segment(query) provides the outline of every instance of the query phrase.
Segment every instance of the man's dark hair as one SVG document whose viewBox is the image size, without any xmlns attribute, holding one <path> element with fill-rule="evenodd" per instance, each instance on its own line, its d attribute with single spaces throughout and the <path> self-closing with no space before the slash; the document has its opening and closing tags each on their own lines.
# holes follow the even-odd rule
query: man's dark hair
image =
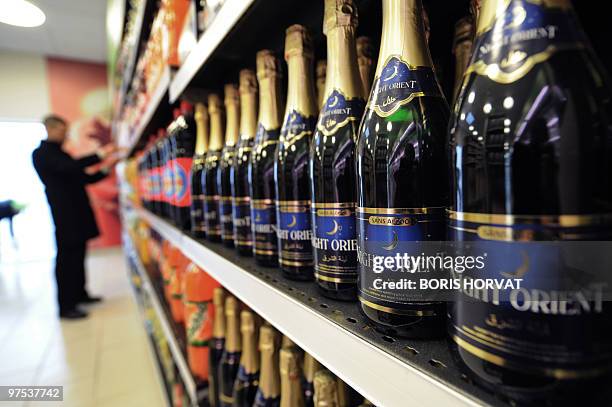
<svg viewBox="0 0 612 407">
<path fill-rule="evenodd" d="M 48 128 L 48 127 L 55 126 L 59 124 L 67 125 L 66 124 L 66 120 L 59 116 L 54 114 L 51 114 L 44 117 L 42 123 L 43 121 L 44 126 Z"/>
</svg>

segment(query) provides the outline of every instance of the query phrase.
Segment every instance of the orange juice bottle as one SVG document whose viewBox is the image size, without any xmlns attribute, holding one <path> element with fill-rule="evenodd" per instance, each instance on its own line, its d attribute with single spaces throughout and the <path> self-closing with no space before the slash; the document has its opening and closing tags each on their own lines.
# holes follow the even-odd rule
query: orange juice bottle
<svg viewBox="0 0 612 407">
<path fill-rule="evenodd" d="M 214 309 L 212 302 L 214 289 L 221 286 L 203 270 L 194 263 L 189 263 L 186 269 L 184 277 L 184 303 L 185 323 L 187 342 L 187 351 L 188 361 L 192 372 L 198 381 L 207 381 L 209 370 L 209 341 L 212 336 Z"/>
</svg>

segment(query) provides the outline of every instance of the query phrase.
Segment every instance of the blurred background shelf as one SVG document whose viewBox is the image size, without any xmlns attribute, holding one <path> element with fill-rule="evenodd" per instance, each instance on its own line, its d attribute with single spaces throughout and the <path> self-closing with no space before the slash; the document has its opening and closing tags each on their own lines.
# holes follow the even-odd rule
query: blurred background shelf
<svg viewBox="0 0 612 407">
<path fill-rule="evenodd" d="M 424 341 L 400 339 L 383 334 L 368 326 L 359 311 L 357 303 L 349 303 L 330 300 L 320 295 L 314 283 L 289 281 L 282 277 L 278 269 L 258 267 L 251 258 L 241 257 L 232 250 L 217 244 L 199 241 L 182 232 L 164 220 L 143 209 L 135 209 L 136 213 L 164 238 L 182 250 L 183 254 L 203 269 L 237 297 L 326 366 L 335 374 L 376 405 L 387 406 L 457 406 L 506 405 L 502 401 L 473 384 L 459 369 L 454 362 L 446 339 Z"/>
</svg>

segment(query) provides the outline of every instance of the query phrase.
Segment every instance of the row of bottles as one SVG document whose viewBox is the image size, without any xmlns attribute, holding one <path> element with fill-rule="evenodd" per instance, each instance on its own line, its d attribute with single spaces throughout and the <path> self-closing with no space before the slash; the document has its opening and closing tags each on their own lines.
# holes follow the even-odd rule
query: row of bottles
<svg viewBox="0 0 612 407">
<path fill-rule="evenodd" d="M 440 337 L 449 331 L 458 359 L 477 380 L 524 404 L 574 400 L 570 389 L 609 378 L 612 354 L 607 335 L 611 331 L 610 312 L 603 304 L 578 313 L 553 316 L 486 300 L 485 294 L 477 302 L 460 292 L 451 303 L 424 299 L 420 291 L 379 288 L 375 259 L 422 253 L 428 242 L 469 241 L 505 244 L 484 269 L 491 279 L 510 270 L 546 274 L 528 261 L 539 253 L 525 252 L 519 241 L 609 240 L 612 214 L 610 85 L 574 14 L 570 1 L 486 0 L 474 2 L 476 29 L 469 18 L 457 23 L 454 49 L 458 70 L 452 115 L 440 87 L 428 48 L 424 16 L 420 0 L 383 0 L 383 34 L 376 69 L 369 86 L 368 45 L 356 45 L 357 7 L 351 0 L 326 0 L 323 26 L 327 41 L 326 82 L 317 100 L 312 44 L 306 28 L 294 24 L 286 30 L 285 49 L 288 77 L 287 101 L 283 103 L 280 62 L 269 49 L 256 54 L 257 73 L 241 70 L 239 87 L 225 86 L 225 103 L 214 93 L 196 104 L 195 123 L 186 106 L 167 130 L 168 136 L 157 138 L 140 161 L 145 180 L 156 179 L 155 158 L 172 168 L 152 189 L 178 190 L 172 195 L 153 193 L 144 203 L 195 236 L 232 245 L 261 265 L 278 266 L 288 279 L 315 280 L 325 295 L 338 299 L 357 300 L 370 323 L 392 335 L 422 338 Z M 191 192 L 191 220 L 185 223 L 179 196 L 183 167 L 178 158 L 189 160 L 194 150 L 172 150 L 187 139 L 199 146 L 189 180 Z M 390 267 L 382 267 L 388 278 Z"/>
<path fill-rule="evenodd" d="M 263 320 L 255 313 L 221 288 L 215 288 L 214 293 L 214 325 L 210 356 L 209 383 L 210 404 L 214 407 L 352 407 L 371 405 L 356 392 L 326 369 L 310 355 L 304 352 L 286 336 L 282 336 L 273 326 Z"/>
</svg>

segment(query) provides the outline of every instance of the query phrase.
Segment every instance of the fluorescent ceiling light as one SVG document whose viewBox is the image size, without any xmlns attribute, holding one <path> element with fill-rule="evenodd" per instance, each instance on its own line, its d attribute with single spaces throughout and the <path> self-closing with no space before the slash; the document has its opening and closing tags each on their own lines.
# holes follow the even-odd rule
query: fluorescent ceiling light
<svg viewBox="0 0 612 407">
<path fill-rule="evenodd" d="M 0 22 L 3 23 L 15 26 L 24 27 L 36 27 L 42 25 L 46 19 L 44 12 L 38 7 L 30 2 L 25 0 L 2 0 L 2 7 L 0 7 Z"/>
</svg>

